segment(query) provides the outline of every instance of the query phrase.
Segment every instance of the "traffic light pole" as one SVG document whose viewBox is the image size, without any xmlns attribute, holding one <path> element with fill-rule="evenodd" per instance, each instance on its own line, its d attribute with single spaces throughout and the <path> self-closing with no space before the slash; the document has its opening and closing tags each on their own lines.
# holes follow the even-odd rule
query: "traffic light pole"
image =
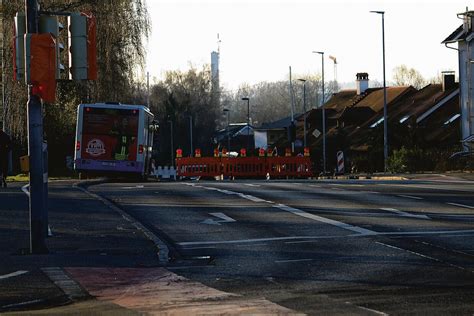
<svg viewBox="0 0 474 316">
<path fill-rule="evenodd" d="M 47 176 L 44 175 L 43 146 L 43 128 L 42 105 L 40 98 L 36 95 L 32 95 L 32 86 L 29 84 L 28 91 L 27 113 L 28 117 L 28 139 L 30 170 L 30 192 L 29 199 L 30 221 L 30 252 L 33 254 L 40 254 L 48 252 L 45 241 L 47 229 L 48 216 L 46 206 L 47 197 L 45 195 Z M 37 33 L 38 29 L 38 5 L 37 0 L 25 0 L 25 5 L 27 29 L 27 33 Z"/>
</svg>

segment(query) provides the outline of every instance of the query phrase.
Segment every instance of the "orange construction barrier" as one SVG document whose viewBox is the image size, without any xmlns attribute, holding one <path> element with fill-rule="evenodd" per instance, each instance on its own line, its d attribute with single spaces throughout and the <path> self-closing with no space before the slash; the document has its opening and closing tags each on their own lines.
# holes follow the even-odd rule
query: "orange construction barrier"
<svg viewBox="0 0 474 316">
<path fill-rule="evenodd" d="M 291 157 L 291 148 L 286 148 L 285 151 L 285 157 Z"/>
<path fill-rule="evenodd" d="M 219 151 L 216 147 L 216 149 L 214 149 L 214 157 L 218 157 L 219 155 Z"/>
<path fill-rule="evenodd" d="M 304 150 L 304 155 L 305 157 L 309 157 L 310 155 L 310 151 L 309 147 L 305 147 Z"/>
<path fill-rule="evenodd" d="M 198 176 L 207 177 L 226 176 L 239 178 L 264 178 L 268 175 L 272 178 L 301 177 L 312 177 L 312 164 L 309 157 L 271 157 L 221 157 L 185 158 L 177 159 L 177 175 L 183 177 L 194 177 Z"/>
</svg>

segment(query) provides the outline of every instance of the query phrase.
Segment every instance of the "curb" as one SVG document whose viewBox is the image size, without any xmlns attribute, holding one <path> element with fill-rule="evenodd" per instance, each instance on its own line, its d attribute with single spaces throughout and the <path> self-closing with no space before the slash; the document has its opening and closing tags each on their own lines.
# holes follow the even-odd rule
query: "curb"
<svg viewBox="0 0 474 316">
<path fill-rule="evenodd" d="M 169 262 L 169 249 L 167 245 L 157 236 L 142 224 L 134 218 L 118 207 L 113 203 L 107 199 L 100 196 L 87 190 L 83 186 L 95 185 L 106 182 L 103 180 L 95 180 L 97 181 L 77 182 L 72 185 L 73 187 L 82 191 L 92 197 L 100 201 L 105 205 L 118 213 L 126 220 L 131 223 L 134 227 L 143 232 L 146 237 L 154 243 L 158 251 L 159 262 L 164 265 L 167 265 Z"/>
</svg>

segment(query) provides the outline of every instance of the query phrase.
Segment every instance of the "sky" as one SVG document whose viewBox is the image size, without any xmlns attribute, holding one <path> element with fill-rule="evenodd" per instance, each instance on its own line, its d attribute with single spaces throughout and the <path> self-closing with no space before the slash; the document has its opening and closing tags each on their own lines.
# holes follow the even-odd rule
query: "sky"
<svg viewBox="0 0 474 316">
<path fill-rule="evenodd" d="M 337 73 L 338 82 L 354 82 L 357 72 L 367 72 L 370 80 L 383 81 L 382 45 L 382 16 L 368 11 L 385 11 L 385 37 L 386 79 L 388 83 L 392 80 L 394 68 L 403 64 L 418 71 L 427 79 L 437 76 L 440 72 L 450 70 L 458 72 L 457 52 L 447 48 L 440 43 L 463 22 L 457 18 L 457 13 L 464 12 L 469 3 L 461 0 L 387 0 L 369 1 L 351 0 L 146 0 L 152 23 L 152 31 L 148 43 L 147 70 L 152 78 L 162 79 L 166 70 L 187 70 L 191 64 L 199 68 L 210 61 L 210 52 L 218 50 L 217 33 L 220 38 L 220 81 L 224 89 L 234 90 L 244 83 L 253 84 L 263 81 L 287 80 L 291 65 L 294 79 L 309 74 L 321 73 L 322 65 L 321 55 L 311 53 L 315 51 L 325 51 L 325 81 L 333 80 Z M 329 59 L 330 55 L 336 57 L 338 67 L 335 72 L 333 61 Z"/>
</svg>

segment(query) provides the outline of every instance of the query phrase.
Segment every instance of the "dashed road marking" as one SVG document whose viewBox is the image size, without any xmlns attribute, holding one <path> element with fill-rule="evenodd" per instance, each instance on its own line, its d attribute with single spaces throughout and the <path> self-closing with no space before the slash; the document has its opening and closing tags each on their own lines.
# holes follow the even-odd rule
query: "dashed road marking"
<svg viewBox="0 0 474 316">
<path fill-rule="evenodd" d="M 380 242 L 376 242 L 376 243 L 386 247 L 391 248 L 410 253 L 411 254 L 427 259 L 437 262 L 449 265 L 449 266 L 463 270 L 469 270 L 461 266 L 449 263 L 439 259 L 429 256 L 413 251 L 407 249 L 401 248 L 387 244 Z"/>
<path fill-rule="evenodd" d="M 399 197 L 412 199 L 419 200 L 423 200 L 423 198 L 415 196 L 407 195 L 396 195 Z"/>
<path fill-rule="evenodd" d="M 278 263 L 290 263 L 303 262 L 307 262 L 315 260 L 313 259 L 289 259 L 287 260 L 276 260 L 273 262 Z"/>
<path fill-rule="evenodd" d="M 2 275 L 0 276 L 0 280 L 7 279 L 9 278 L 19 276 L 27 273 L 30 271 L 20 270 L 18 271 L 4 275 Z"/>
<path fill-rule="evenodd" d="M 391 212 L 403 217 L 417 218 L 422 219 L 429 219 L 431 218 L 425 215 L 420 215 L 412 214 L 402 211 L 392 208 L 381 208 L 381 210 Z"/>
<path fill-rule="evenodd" d="M 456 203 L 448 202 L 445 204 L 453 205 L 451 206 L 456 206 L 465 208 L 474 209 L 474 206 L 467 205 Z"/>
<path fill-rule="evenodd" d="M 351 225 L 349 224 L 334 220 L 323 217 L 309 213 L 299 209 L 293 208 L 282 204 L 279 204 L 272 206 L 291 213 L 299 216 L 317 221 L 335 226 L 344 229 L 352 231 L 360 234 L 367 235 L 374 235 L 378 233 L 361 227 Z"/>
</svg>

